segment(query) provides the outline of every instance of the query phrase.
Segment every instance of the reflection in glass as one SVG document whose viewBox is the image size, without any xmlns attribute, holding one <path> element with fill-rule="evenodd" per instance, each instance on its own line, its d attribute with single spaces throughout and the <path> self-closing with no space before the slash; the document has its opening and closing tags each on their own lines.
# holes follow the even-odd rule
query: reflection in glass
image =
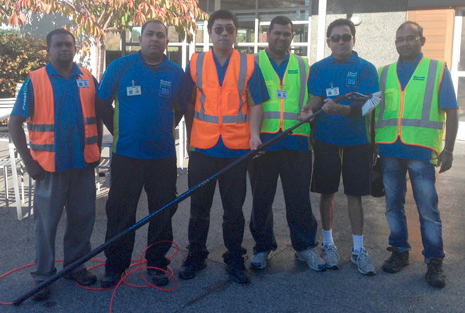
<svg viewBox="0 0 465 313">
<path fill-rule="evenodd" d="M 182 52 L 181 47 L 168 47 L 166 50 L 166 54 L 169 60 L 181 66 L 182 66 Z"/>
<path fill-rule="evenodd" d="M 310 5 L 310 1 L 308 0 L 259 0 L 259 7 L 260 9 L 265 8 L 277 8 L 284 7 L 286 8 L 300 6 L 306 6 Z"/>
<path fill-rule="evenodd" d="M 461 115 L 465 114 L 465 77 L 459 77 L 458 90 L 457 99 L 458 105 L 461 110 L 459 110 L 460 115 Z"/>
<path fill-rule="evenodd" d="M 465 19 L 463 15 L 462 16 L 462 26 L 461 41 L 460 54 L 460 58 L 458 66 L 458 70 L 461 71 L 465 71 Z"/>
</svg>

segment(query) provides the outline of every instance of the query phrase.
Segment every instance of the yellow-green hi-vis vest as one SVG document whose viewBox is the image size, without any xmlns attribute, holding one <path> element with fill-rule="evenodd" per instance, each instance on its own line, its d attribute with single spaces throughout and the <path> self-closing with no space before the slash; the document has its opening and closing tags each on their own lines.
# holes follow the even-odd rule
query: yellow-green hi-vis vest
<svg viewBox="0 0 465 313">
<path fill-rule="evenodd" d="M 380 88 L 384 93 L 384 99 L 376 109 L 375 122 L 376 135 L 375 139 L 376 143 L 390 144 L 400 138 L 403 143 L 432 149 L 438 156 L 441 152 L 444 129 L 445 113 L 439 106 L 439 90 L 443 75 L 445 66 L 444 62 L 422 57 L 403 92 L 397 74 L 397 63 L 382 67 L 378 71 Z"/>
<path fill-rule="evenodd" d="M 309 71 L 309 66 L 307 61 L 300 57 L 290 53 L 288 65 L 285 72 L 282 85 L 279 77 L 270 62 L 270 61 L 264 49 L 261 52 L 255 55 L 255 60 L 259 65 L 264 77 L 270 98 L 270 99 L 263 103 L 264 115 L 261 130 L 262 133 L 276 133 L 281 130 L 286 130 L 299 122 L 298 117 L 303 106 L 307 103 L 308 97 L 307 82 Z M 297 135 L 310 136 L 310 124 L 306 123 L 293 130 L 293 135 Z M 287 91 L 287 99 L 278 98 L 277 93 L 278 90 Z"/>
</svg>

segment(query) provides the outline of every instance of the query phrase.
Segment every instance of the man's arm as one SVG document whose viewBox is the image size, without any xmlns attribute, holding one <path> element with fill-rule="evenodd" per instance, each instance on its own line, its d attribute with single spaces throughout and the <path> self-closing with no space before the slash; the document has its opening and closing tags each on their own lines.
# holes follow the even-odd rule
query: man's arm
<svg viewBox="0 0 465 313">
<path fill-rule="evenodd" d="M 101 99 L 100 98 L 100 97 L 96 95 L 95 103 L 95 107 L 97 118 L 98 118 L 103 121 L 103 122 L 111 134 L 113 135 L 113 121 L 114 109 L 112 105 L 112 101 L 105 101 Z"/>
<path fill-rule="evenodd" d="M 306 105 L 302 107 L 299 117 L 300 122 L 317 111 L 322 107 L 323 101 L 323 96 L 314 96 L 310 98 L 309 99 Z"/>
<path fill-rule="evenodd" d="M 454 108 L 444 109 L 446 113 L 446 130 L 445 145 L 443 150 L 438 158 L 438 166 L 440 165 L 439 174 L 448 170 L 452 167 L 453 156 L 453 152 L 457 133 L 458 127 L 458 110 Z"/>
<path fill-rule="evenodd" d="M 262 143 L 260 138 L 261 126 L 264 114 L 263 107 L 261 103 L 250 106 L 250 146 L 251 150 L 256 150 Z"/>
<path fill-rule="evenodd" d="M 12 140 L 26 167 L 27 171 L 31 177 L 35 180 L 39 180 L 43 179 L 45 175 L 45 171 L 39 164 L 39 163 L 32 158 L 30 151 L 27 145 L 26 137 L 22 126 L 26 119 L 25 117 L 17 115 L 11 115 L 8 126 L 10 135 Z"/>
</svg>

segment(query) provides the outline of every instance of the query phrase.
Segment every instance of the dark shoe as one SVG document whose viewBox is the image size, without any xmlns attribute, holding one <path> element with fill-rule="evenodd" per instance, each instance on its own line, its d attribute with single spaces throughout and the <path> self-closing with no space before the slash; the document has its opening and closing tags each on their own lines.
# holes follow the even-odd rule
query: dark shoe
<svg viewBox="0 0 465 313">
<path fill-rule="evenodd" d="M 248 273 L 247 272 L 245 267 L 243 258 L 241 258 L 237 260 L 234 259 L 229 261 L 226 265 L 226 271 L 231 275 L 232 279 L 238 283 L 242 284 L 246 284 L 250 282 L 250 278 Z"/>
<path fill-rule="evenodd" d="M 68 273 L 64 275 L 64 278 L 73 280 L 77 282 L 79 284 L 83 286 L 89 286 L 94 285 L 97 281 L 97 277 L 91 272 L 84 268 L 85 269 L 82 269 L 77 272 L 72 273 Z"/>
<path fill-rule="evenodd" d="M 153 284 L 157 286 L 164 286 L 168 284 L 170 279 L 170 276 L 166 273 L 162 271 L 156 269 L 152 269 L 150 268 L 148 269 L 147 270 L 147 276 L 148 274 L 151 278 Z"/>
<path fill-rule="evenodd" d="M 385 261 L 382 267 L 383 271 L 389 273 L 396 273 L 400 271 L 404 267 L 408 265 L 409 265 L 409 253 L 408 251 L 404 252 L 401 252 L 396 249 L 398 248 L 393 247 L 389 247 L 386 249 L 392 253 L 390 257 Z"/>
<path fill-rule="evenodd" d="M 103 278 L 101 279 L 100 284 L 102 288 L 109 288 L 113 287 L 117 285 L 121 279 L 123 272 L 116 273 L 112 273 L 106 272 Z"/>
<path fill-rule="evenodd" d="M 428 264 L 427 262 L 427 272 L 425 278 L 428 284 L 433 287 L 438 288 L 444 288 L 446 283 L 445 278 L 442 267 L 443 260 L 439 258 L 432 258 Z"/>
<path fill-rule="evenodd" d="M 183 262 L 181 270 L 179 273 L 179 277 L 182 279 L 187 280 L 194 278 L 197 274 L 199 272 L 204 269 L 207 265 L 205 261 L 205 258 L 189 253 L 185 260 Z"/>
<path fill-rule="evenodd" d="M 49 284 L 48 286 L 47 286 L 43 288 L 32 296 L 32 299 L 35 301 L 44 301 L 49 299 L 51 295 L 51 289 Z M 34 287 L 43 282 L 41 281 L 34 281 Z"/>
</svg>

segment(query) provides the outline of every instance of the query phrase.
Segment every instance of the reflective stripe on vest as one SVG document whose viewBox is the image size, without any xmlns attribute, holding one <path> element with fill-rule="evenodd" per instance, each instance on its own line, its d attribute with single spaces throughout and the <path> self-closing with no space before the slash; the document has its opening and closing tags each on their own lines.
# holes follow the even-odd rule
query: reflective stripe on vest
<svg viewBox="0 0 465 313">
<path fill-rule="evenodd" d="M 200 111 L 195 111 L 194 117 L 202 121 L 218 124 L 219 122 L 219 116 L 209 115 L 205 113 L 205 103 L 206 99 L 205 94 L 203 90 L 203 77 L 202 73 L 204 62 L 205 53 L 199 53 L 196 64 L 197 87 L 200 94 L 201 106 Z M 247 74 L 247 55 L 240 52 L 240 64 L 238 80 L 238 94 L 242 95 L 244 91 Z M 223 123 L 240 123 L 247 122 L 249 118 L 248 114 L 243 114 L 242 109 L 244 102 L 241 96 L 240 99 L 240 104 L 239 108 L 238 115 L 227 115 L 223 116 Z"/>
<path fill-rule="evenodd" d="M 376 131 L 376 143 L 394 143 L 399 137 L 404 144 L 414 145 L 429 148 L 439 154 L 442 148 L 442 139 L 444 130 L 445 112 L 439 108 L 439 90 L 445 66 L 444 62 L 423 58 L 418 64 L 403 92 L 397 74 L 397 63 L 381 68 L 379 72 L 380 89 L 385 93 L 381 103 L 376 109 L 375 123 Z"/>
<path fill-rule="evenodd" d="M 34 116 L 29 118 L 27 124 L 29 133 L 31 153 L 32 157 L 48 172 L 55 172 L 55 108 L 52 86 L 45 67 L 44 67 L 30 73 L 31 81 L 34 87 Z M 97 131 L 97 119 L 95 115 L 95 88 L 93 78 L 89 71 L 83 68 L 80 68 L 83 74 L 81 78 L 86 79 L 89 83 L 89 88 L 79 88 L 84 125 L 85 144 L 83 153 L 85 161 L 88 163 L 97 162 L 100 156 L 100 151 L 97 144 L 98 140 Z"/>
<path fill-rule="evenodd" d="M 265 50 L 263 50 L 259 53 L 254 55 L 255 61 L 259 64 L 266 82 L 270 99 L 263 103 L 264 115 L 261 131 L 268 133 L 275 133 L 280 130 L 285 130 L 297 124 L 301 109 L 306 103 L 308 99 L 307 80 L 309 69 L 308 63 L 301 57 L 291 54 L 282 81 L 281 80 L 273 67 Z M 310 124 L 305 124 L 293 131 L 293 135 L 302 135 L 309 136 L 310 132 Z M 287 99 L 278 99 L 276 93 L 278 89 L 287 91 Z M 291 71 L 296 72 L 298 68 L 299 77 L 288 73 Z"/>
</svg>

